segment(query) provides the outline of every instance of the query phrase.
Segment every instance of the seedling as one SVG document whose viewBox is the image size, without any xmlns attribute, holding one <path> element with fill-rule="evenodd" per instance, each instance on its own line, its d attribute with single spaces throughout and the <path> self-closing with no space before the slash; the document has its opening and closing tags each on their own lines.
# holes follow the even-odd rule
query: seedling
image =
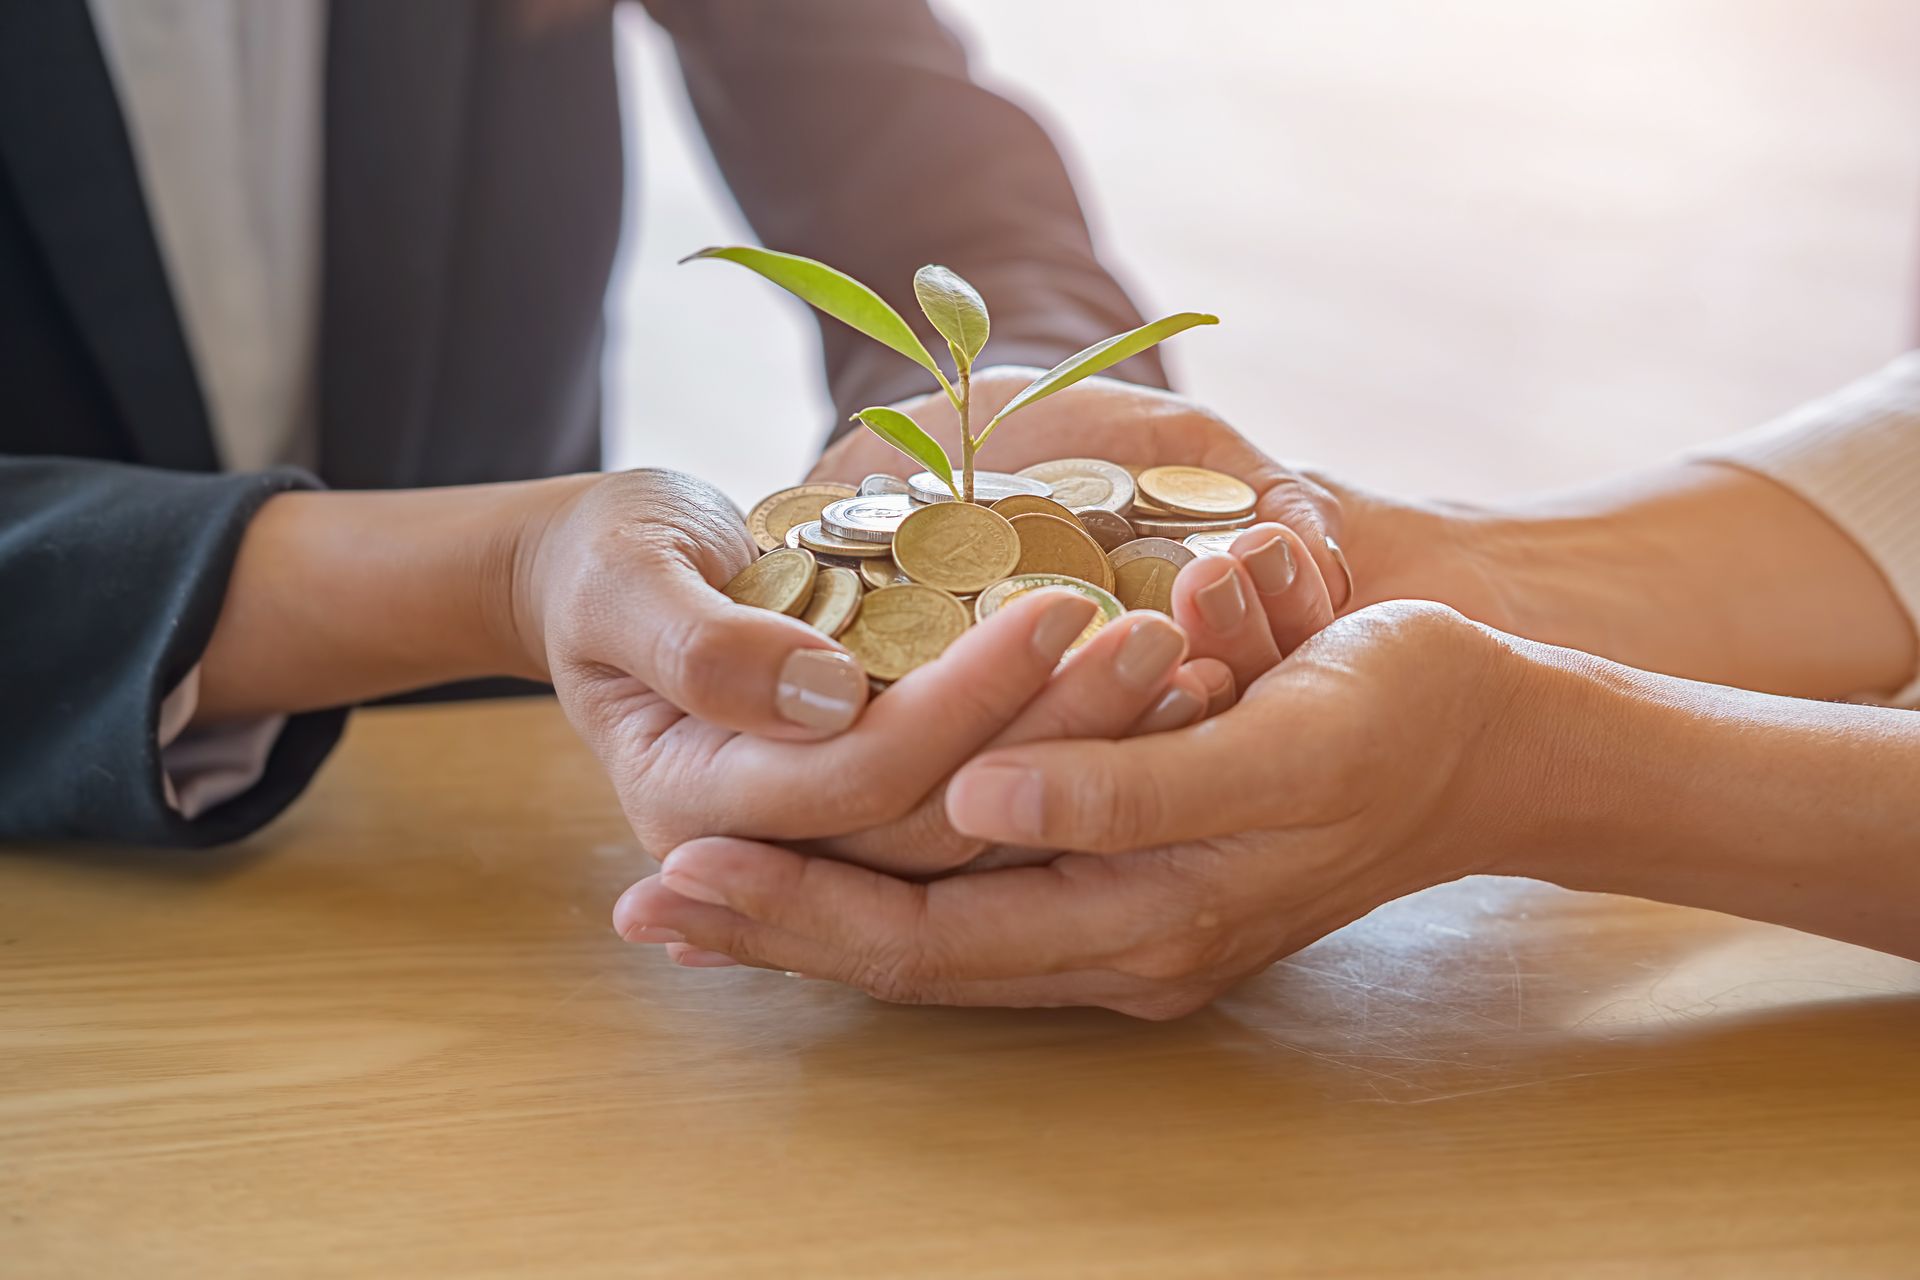
<svg viewBox="0 0 1920 1280">
<path fill-rule="evenodd" d="M 975 458 L 999 424 L 1012 414 L 1150 348 L 1187 328 L 1218 323 L 1216 316 L 1191 312 L 1172 315 L 1092 345 L 1055 366 L 1014 396 L 975 435 L 972 430 L 971 375 L 990 332 L 989 312 L 979 292 L 956 273 L 936 264 L 920 267 L 914 278 L 915 295 L 929 322 L 946 342 L 954 369 L 950 380 L 905 320 L 871 288 L 830 266 L 805 257 L 758 248 L 734 246 L 703 249 L 681 261 L 715 257 L 747 267 L 826 314 L 914 361 L 934 375 L 956 412 L 961 434 L 961 480 L 956 484 L 952 462 L 941 445 L 908 415 L 886 407 L 862 408 L 853 418 L 942 481 L 958 500 L 973 502 Z"/>
</svg>

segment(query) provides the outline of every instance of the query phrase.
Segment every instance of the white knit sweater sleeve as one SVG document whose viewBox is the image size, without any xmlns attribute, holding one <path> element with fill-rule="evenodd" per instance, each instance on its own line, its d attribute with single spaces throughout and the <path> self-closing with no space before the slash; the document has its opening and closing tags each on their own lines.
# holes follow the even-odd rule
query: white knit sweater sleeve
<svg viewBox="0 0 1920 1280">
<path fill-rule="evenodd" d="M 1920 629 L 1920 349 L 1903 355 L 1879 371 L 1765 425 L 1694 455 L 1699 459 L 1744 467 L 1773 479 L 1818 508 L 1857 543 L 1882 572 L 1911 619 Z M 1897 705 L 1920 708 L 1919 676 L 1890 700 Z"/>
</svg>

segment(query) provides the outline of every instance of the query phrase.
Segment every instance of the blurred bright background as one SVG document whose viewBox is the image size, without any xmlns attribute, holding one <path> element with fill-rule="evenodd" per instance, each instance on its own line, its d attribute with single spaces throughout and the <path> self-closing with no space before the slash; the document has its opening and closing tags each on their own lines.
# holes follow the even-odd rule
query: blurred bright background
<svg viewBox="0 0 1920 1280">
<path fill-rule="evenodd" d="M 1208 0 L 944 0 L 986 78 L 1041 114 L 1070 158 L 1104 253 L 1147 310 L 1211 309 L 1224 325 L 1177 338 L 1168 349 L 1180 387 L 1222 411 L 1267 449 L 1390 490 L 1472 498 L 1564 485 L 1653 461 L 1765 419 L 1860 373 L 1913 342 L 1920 285 L 1920 4 L 1905 0 L 1623 0 L 1574 5 L 1526 0 L 1348 0 L 1302 3 Z M 692 248 L 749 236 L 694 128 L 668 44 L 631 5 L 622 8 L 635 183 L 624 271 L 614 297 L 610 464 L 680 466 L 711 478 L 744 503 L 795 479 L 812 460 L 827 413 L 811 323 L 800 306 L 743 273 L 672 266 Z"/>
</svg>

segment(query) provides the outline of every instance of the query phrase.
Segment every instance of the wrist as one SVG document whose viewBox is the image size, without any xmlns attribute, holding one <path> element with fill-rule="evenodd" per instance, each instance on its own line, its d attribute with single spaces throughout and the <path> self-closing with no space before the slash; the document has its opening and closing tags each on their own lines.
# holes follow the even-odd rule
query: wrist
<svg viewBox="0 0 1920 1280">
<path fill-rule="evenodd" d="M 484 573 L 484 625 L 502 661 L 513 665 L 513 673 L 541 681 L 551 679 L 547 647 L 548 586 L 556 575 L 560 536 L 581 497 L 603 478 L 597 474 L 581 474 L 512 485 L 511 503 L 502 525 L 505 532 L 496 555 L 491 557 Z"/>
</svg>

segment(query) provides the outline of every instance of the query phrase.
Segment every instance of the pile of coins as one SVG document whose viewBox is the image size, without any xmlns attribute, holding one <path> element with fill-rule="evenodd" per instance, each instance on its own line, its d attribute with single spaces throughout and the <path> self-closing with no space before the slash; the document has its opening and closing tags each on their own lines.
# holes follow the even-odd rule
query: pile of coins
<svg viewBox="0 0 1920 1280">
<path fill-rule="evenodd" d="M 1095 458 L 1044 462 L 1015 473 L 975 472 L 973 503 L 959 502 L 933 474 L 869 476 L 858 488 L 832 483 L 805 484 L 772 494 L 753 507 L 747 528 L 763 554 L 724 588 L 735 601 L 796 616 L 842 643 L 880 687 L 935 658 L 966 629 L 1027 592 L 1051 586 L 1072 590 L 1096 602 L 1096 616 L 1072 647 L 1077 648 L 1129 608 L 1171 612 L 1171 585 L 1180 568 L 1200 554 L 1222 551 L 1254 518 L 1255 492 L 1235 477 L 1198 467 L 1165 466 L 1136 470 Z"/>
</svg>

